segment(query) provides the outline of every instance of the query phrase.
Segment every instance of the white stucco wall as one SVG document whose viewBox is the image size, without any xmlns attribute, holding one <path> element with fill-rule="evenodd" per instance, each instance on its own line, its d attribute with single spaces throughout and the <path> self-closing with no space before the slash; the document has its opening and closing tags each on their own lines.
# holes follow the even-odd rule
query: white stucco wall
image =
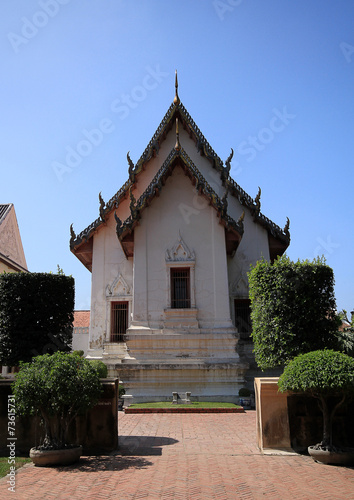
<svg viewBox="0 0 354 500">
<path fill-rule="evenodd" d="M 233 258 L 228 258 L 228 270 L 230 289 L 231 294 L 239 282 L 241 276 L 247 282 L 247 273 L 250 269 L 250 265 L 255 263 L 263 257 L 269 261 L 269 247 L 267 230 L 258 224 L 254 222 L 253 218 L 249 210 L 240 205 L 239 201 L 234 196 L 228 196 L 228 214 L 237 221 L 244 209 L 245 213 L 244 224 L 244 233 L 238 249 Z M 239 295 L 248 295 L 248 288 L 245 292 Z"/>
<path fill-rule="evenodd" d="M 110 300 L 119 300 L 119 297 L 108 297 L 106 285 L 112 285 L 120 274 L 130 289 L 130 296 L 122 298 L 129 301 L 130 325 L 162 329 L 164 324 L 165 310 L 168 304 L 169 275 L 166 264 L 165 252 L 176 244 L 180 234 L 190 250 L 195 251 L 195 295 L 200 327 L 215 327 L 230 326 L 230 317 L 233 313 L 232 296 L 248 296 L 247 275 L 250 266 L 263 256 L 269 260 L 268 236 L 266 230 L 254 222 L 250 212 L 245 208 L 244 235 L 234 258 L 226 257 L 224 228 L 219 223 L 215 210 L 197 193 L 190 180 L 180 167 L 176 167 L 163 188 L 159 197 L 155 197 L 149 207 L 143 210 L 141 220 L 134 232 L 134 257 L 127 259 L 116 235 L 116 224 L 113 213 L 93 237 L 92 287 L 91 309 L 90 348 L 98 348 L 109 339 Z M 219 175 L 207 159 L 198 153 L 195 144 L 180 126 L 180 143 L 205 178 L 219 196 L 224 194 Z M 140 174 L 133 192 L 136 199 L 142 194 L 175 144 L 175 130 L 172 129 L 163 143 L 157 157 L 150 160 L 146 170 Z M 244 209 L 237 199 L 228 195 L 228 214 L 237 221 Z M 130 214 L 129 195 L 116 210 L 123 222 Z"/>
<path fill-rule="evenodd" d="M 91 306 L 90 331 L 90 348 L 100 347 L 104 341 L 109 341 L 109 315 L 110 299 L 115 300 L 127 300 L 126 296 L 121 297 L 117 296 L 109 297 L 109 293 L 107 290 L 107 285 L 112 286 L 117 277 L 121 275 L 129 287 L 132 289 L 133 277 L 133 263 L 131 258 L 127 260 L 116 234 L 116 223 L 112 215 L 108 220 L 106 225 L 102 227 L 98 233 L 94 235 L 93 246 L 92 279 Z"/>
<path fill-rule="evenodd" d="M 150 207 L 144 210 L 140 224 L 135 230 L 134 242 L 134 304 L 133 321 L 148 321 L 153 326 L 162 325 L 164 314 L 168 301 L 168 273 L 165 258 L 165 252 L 176 244 L 180 235 L 190 250 L 195 252 L 195 284 L 196 306 L 198 310 L 198 319 L 201 325 L 215 326 L 230 325 L 230 319 L 227 280 L 227 271 L 224 228 L 219 223 L 214 209 L 197 194 L 190 180 L 180 167 L 175 167 L 173 173 L 168 179 L 159 197 L 154 199 Z"/>
</svg>

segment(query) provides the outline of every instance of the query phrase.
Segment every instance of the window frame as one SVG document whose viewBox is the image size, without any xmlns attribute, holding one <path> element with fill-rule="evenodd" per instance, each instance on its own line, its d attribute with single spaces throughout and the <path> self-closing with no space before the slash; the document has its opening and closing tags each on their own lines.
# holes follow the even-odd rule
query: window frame
<svg viewBox="0 0 354 500">
<path fill-rule="evenodd" d="M 181 309 L 196 309 L 195 290 L 195 263 L 191 261 L 171 261 L 166 263 L 166 271 L 167 295 L 166 299 L 167 305 L 167 309 L 175 310 L 179 308 L 177 308 L 172 307 L 172 301 L 171 278 L 171 269 L 177 270 L 180 269 L 189 269 L 189 287 L 190 307 L 186 308 L 180 308 Z"/>
<path fill-rule="evenodd" d="M 110 310 L 109 319 L 109 338 L 108 343 L 120 343 L 125 342 L 126 331 L 129 327 L 129 321 L 130 301 L 126 300 L 119 299 L 119 297 L 116 297 L 109 301 L 109 312 Z M 113 308 L 118 304 L 125 304 L 125 327 L 126 327 L 124 332 L 113 333 L 113 329 L 115 322 L 114 323 L 113 312 L 114 314 Z"/>
<path fill-rule="evenodd" d="M 187 267 L 170 267 L 170 279 L 171 301 L 171 309 L 190 309 L 191 307 L 190 267 L 186 266 Z M 183 289 L 177 290 L 177 282 L 178 278 L 180 284 L 183 283 Z M 181 299 L 175 297 L 181 293 L 185 297 Z M 177 276 L 182 273 L 186 273 L 186 276 Z M 179 307 L 178 301 L 183 305 Z"/>
</svg>

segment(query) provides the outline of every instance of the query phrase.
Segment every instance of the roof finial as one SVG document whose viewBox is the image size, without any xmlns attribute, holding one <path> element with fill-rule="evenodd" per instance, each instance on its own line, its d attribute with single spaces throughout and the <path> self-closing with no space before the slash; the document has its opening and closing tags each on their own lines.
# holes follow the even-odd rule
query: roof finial
<svg viewBox="0 0 354 500">
<path fill-rule="evenodd" d="M 182 148 L 181 147 L 179 140 L 179 125 L 178 118 L 176 118 L 176 137 L 175 150 L 178 151 Z"/>
<path fill-rule="evenodd" d="M 174 101 L 173 101 L 176 106 L 178 106 L 180 102 L 180 100 L 178 94 L 178 85 L 177 70 L 175 70 L 175 94 Z"/>
</svg>

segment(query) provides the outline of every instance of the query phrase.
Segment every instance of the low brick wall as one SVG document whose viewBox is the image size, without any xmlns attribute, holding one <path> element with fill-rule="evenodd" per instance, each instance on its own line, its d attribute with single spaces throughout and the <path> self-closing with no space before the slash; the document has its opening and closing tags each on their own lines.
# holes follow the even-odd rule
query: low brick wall
<svg viewBox="0 0 354 500">
<path fill-rule="evenodd" d="M 143 408 L 145 409 L 139 408 L 131 408 L 129 407 L 124 410 L 126 414 L 147 413 L 245 413 L 245 410 L 242 408 L 177 408 L 179 407 L 173 408 Z"/>
<path fill-rule="evenodd" d="M 103 393 L 99 401 L 86 415 L 77 417 L 70 427 L 69 432 L 69 439 L 71 443 L 82 445 L 84 454 L 105 454 L 118 448 L 118 379 L 102 379 Z M 40 423 L 39 417 L 16 417 L 15 435 L 16 441 L 16 454 L 27 454 L 31 447 L 39 445 L 43 437 L 43 429 Z M 7 423 L 8 425 L 8 396 L 12 394 L 12 380 L 0 380 L 0 452 L 6 456 L 8 452 L 7 446 L 8 442 Z"/>
</svg>

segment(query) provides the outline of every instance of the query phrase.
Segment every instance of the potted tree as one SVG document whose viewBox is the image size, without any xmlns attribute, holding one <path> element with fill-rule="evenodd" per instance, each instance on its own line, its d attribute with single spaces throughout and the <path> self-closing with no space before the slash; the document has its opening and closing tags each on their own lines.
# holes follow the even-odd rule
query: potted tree
<svg viewBox="0 0 354 500">
<path fill-rule="evenodd" d="M 44 426 L 44 435 L 43 442 L 38 446 L 30 450 L 30 456 L 36 465 L 55 465 L 72 463 L 78 460 L 82 452 L 82 447 L 68 443 L 68 436 L 69 426 L 76 416 L 85 412 L 97 402 L 102 389 L 98 373 L 90 363 L 76 354 L 64 353 L 59 351 L 52 355 L 47 354 L 35 357 L 32 362 L 20 364 L 20 369 L 13 386 L 13 392 L 16 402 L 16 410 L 18 415 L 40 415 Z"/>
<path fill-rule="evenodd" d="M 278 385 L 281 392 L 290 391 L 307 394 L 317 399 L 323 416 L 323 434 L 321 442 L 308 448 L 309 454 L 316 460 L 328 464 L 341 464 L 354 462 L 354 449 L 338 449 L 333 443 L 332 426 L 333 418 L 339 407 L 354 395 L 354 359 L 345 354 L 331 350 L 318 350 L 297 356 L 288 363 L 279 379 Z"/>
</svg>

